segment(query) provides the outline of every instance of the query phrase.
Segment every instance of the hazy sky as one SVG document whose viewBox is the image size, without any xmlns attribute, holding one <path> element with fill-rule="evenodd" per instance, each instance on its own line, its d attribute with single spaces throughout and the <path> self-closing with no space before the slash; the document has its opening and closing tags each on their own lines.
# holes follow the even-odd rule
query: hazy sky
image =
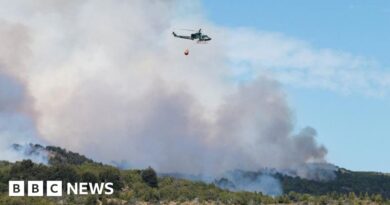
<svg viewBox="0 0 390 205">
<path fill-rule="evenodd" d="M 390 1 L 384 1 L 303 1 L 260 1 L 254 0 L 232 1 L 215 0 L 209 1 L 204 0 L 202 6 L 208 19 L 218 25 L 235 28 L 249 27 L 260 32 L 273 32 L 304 43 L 314 50 L 329 50 L 333 52 L 346 54 L 350 56 L 364 59 L 370 65 L 361 64 L 360 68 L 365 74 L 361 77 L 372 75 L 377 77 L 390 73 Z M 390 172 L 390 99 L 388 86 L 379 87 L 371 86 L 369 92 L 365 92 L 361 87 L 351 85 L 346 91 L 340 84 L 328 89 L 320 86 L 300 85 L 294 85 L 294 83 L 283 83 L 284 87 L 287 92 L 290 103 L 295 113 L 296 123 L 298 129 L 308 125 L 312 126 L 318 130 L 318 141 L 328 148 L 328 160 L 337 165 L 354 170 L 369 170 Z M 352 78 L 356 74 L 354 70 L 340 67 L 343 71 L 344 79 Z"/>
<path fill-rule="evenodd" d="M 351 2 L 340 3 L 336 1 L 321 5 L 300 1 L 266 1 L 210 1 L 196 0 L 147 1 L 143 0 L 121 1 L 35 1 L 0 1 L 0 38 L 4 45 L 0 47 L 0 123 L 0 142 L 0 152 L 13 143 L 41 141 L 81 153 L 101 161 L 128 161 L 133 168 L 151 166 L 162 172 L 217 173 L 237 168 L 251 170 L 267 167 L 294 169 L 305 163 L 327 161 L 352 170 L 370 170 L 390 172 L 389 146 L 390 84 L 390 62 L 387 50 L 390 44 L 388 24 L 390 15 L 388 3 L 379 1 L 374 5 L 362 5 Z M 171 31 L 185 33 L 182 28 L 196 29 L 200 27 L 214 39 L 206 45 L 174 38 Z M 190 56 L 184 56 L 183 51 L 188 48 Z"/>
</svg>

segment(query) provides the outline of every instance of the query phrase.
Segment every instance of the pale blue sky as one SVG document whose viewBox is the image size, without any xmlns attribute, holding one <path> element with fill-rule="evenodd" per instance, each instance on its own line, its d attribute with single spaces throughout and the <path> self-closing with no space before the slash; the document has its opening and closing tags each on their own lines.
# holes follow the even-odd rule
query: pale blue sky
<svg viewBox="0 0 390 205">
<path fill-rule="evenodd" d="M 248 27 L 267 32 L 278 32 L 289 37 L 307 42 L 314 48 L 346 52 L 355 56 L 360 56 L 375 61 L 380 69 L 390 74 L 390 1 L 381 0 L 375 1 L 312 1 L 308 0 L 288 1 L 269 1 L 247 0 L 238 1 L 212 0 L 203 0 L 203 6 L 207 19 L 216 24 L 228 27 Z M 297 129 L 309 125 L 317 129 L 319 135 L 317 140 L 329 149 L 328 160 L 337 165 L 353 170 L 360 170 L 390 172 L 390 96 L 376 97 L 369 96 L 355 92 L 351 94 L 344 94 L 317 88 L 302 88 L 285 85 L 291 107 L 295 114 Z"/>
</svg>

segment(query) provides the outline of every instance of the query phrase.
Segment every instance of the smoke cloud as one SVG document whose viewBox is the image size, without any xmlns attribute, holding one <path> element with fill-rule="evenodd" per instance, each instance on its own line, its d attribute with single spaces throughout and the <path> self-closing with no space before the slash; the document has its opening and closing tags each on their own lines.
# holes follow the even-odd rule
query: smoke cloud
<svg viewBox="0 0 390 205">
<path fill-rule="evenodd" d="M 38 142 L 37 136 L 36 123 L 35 125 L 36 114 L 33 110 L 33 98 L 28 93 L 24 72 L 26 68 L 25 66 L 30 54 L 28 47 L 29 38 L 27 29 L 22 24 L 12 24 L 2 20 L 0 20 L 0 37 L 2 44 L 0 51 L 0 140 L 1 160 L 7 160 L 12 161 L 30 158 L 30 156 L 26 156 L 24 152 L 16 152 L 11 145 L 15 143 L 23 144 L 27 142 Z M 36 160 L 34 161 L 42 162 L 42 160 Z"/>
<path fill-rule="evenodd" d="M 283 190 L 279 180 L 270 174 L 265 172 L 263 173 L 257 173 L 238 170 L 230 171 L 224 174 L 223 178 L 214 181 L 214 184 L 218 185 L 219 187 L 233 191 L 241 191 L 243 190 L 253 192 L 261 192 L 265 194 L 275 196 L 283 194 Z"/>
<path fill-rule="evenodd" d="M 64 147 L 106 162 L 124 160 L 132 167 L 142 167 L 151 166 L 161 172 L 180 172 L 192 174 L 206 173 L 210 175 L 216 175 L 239 168 L 245 170 L 257 170 L 265 167 L 290 168 L 310 162 L 325 162 L 326 148 L 315 143 L 316 131 L 309 126 L 297 134 L 293 133 L 293 116 L 279 83 L 265 73 L 253 79 L 245 77 L 238 66 L 228 62 L 232 54 L 225 42 L 229 41 L 230 30 L 214 25 L 201 16 L 198 3 L 169 1 L 140 0 L 128 1 L 41 1 L 2 1 L 0 8 L 0 40 L 7 43 L 0 49 L 0 145 L 4 147 L 17 141 L 28 142 L 37 140 Z M 193 42 L 172 38 L 172 29 L 183 26 L 199 25 L 213 37 L 213 41 L 205 45 L 197 45 Z M 183 17 L 182 8 L 190 9 L 191 18 Z M 190 48 L 190 55 L 186 57 L 182 54 L 185 48 Z"/>
</svg>

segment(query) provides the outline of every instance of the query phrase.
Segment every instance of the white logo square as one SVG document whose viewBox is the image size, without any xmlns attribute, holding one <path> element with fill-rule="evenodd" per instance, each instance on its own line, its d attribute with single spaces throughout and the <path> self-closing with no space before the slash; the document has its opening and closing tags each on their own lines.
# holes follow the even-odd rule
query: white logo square
<svg viewBox="0 0 390 205">
<path fill-rule="evenodd" d="M 9 181 L 9 196 L 24 196 L 24 192 L 25 190 L 24 185 L 25 187 L 25 182 L 23 181 Z"/>
<path fill-rule="evenodd" d="M 28 196 L 43 196 L 43 191 L 44 187 L 43 185 L 43 181 L 28 181 Z"/>
<path fill-rule="evenodd" d="M 46 185 L 47 192 L 47 196 L 62 196 L 62 181 L 47 181 L 47 187 Z"/>
</svg>

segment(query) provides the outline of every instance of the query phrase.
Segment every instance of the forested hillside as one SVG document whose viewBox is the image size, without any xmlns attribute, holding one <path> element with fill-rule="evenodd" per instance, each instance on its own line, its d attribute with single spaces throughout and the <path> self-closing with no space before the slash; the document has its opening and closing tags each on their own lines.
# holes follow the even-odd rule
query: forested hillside
<svg viewBox="0 0 390 205">
<path fill-rule="evenodd" d="M 30 160 L 26 160 L 13 163 L 4 161 L 0 162 L 0 204 L 56 204 L 60 203 L 69 204 L 135 204 L 141 202 L 160 203 L 187 202 L 191 204 L 207 203 L 234 204 L 267 204 L 286 203 L 333 204 L 346 204 L 389 203 L 390 191 L 390 176 L 381 173 L 361 172 L 354 172 L 343 169 L 339 169 L 336 173 L 336 179 L 329 181 L 315 181 L 279 174 L 273 175 L 281 181 L 284 194 L 279 196 L 271 197 L 261 193 L 238 191 L 233 192 L 218 187 L 218 180 L 213 183 L 208 183 L 197 181 L 193 181 L 166 176 L 159 178 L 153 168 L 141 169 L 123 170 L 96 162 L 82 155 L 56 147 L 45 147 L 33 145 L 37 149 L 50 152 L 50 158 L 47 165 L 34 163 Z M 109 181 L 114 183 L 115 194 L 111 196 L 66 196 L 59 198 L 29 198 L 7 197 L 8 183 L 10 179 L 17 180 L 54 180 L 59 179 L 65 182 L 77 182 L 81 181 L 94 182 L 105 182 Z"/>
</svg>

